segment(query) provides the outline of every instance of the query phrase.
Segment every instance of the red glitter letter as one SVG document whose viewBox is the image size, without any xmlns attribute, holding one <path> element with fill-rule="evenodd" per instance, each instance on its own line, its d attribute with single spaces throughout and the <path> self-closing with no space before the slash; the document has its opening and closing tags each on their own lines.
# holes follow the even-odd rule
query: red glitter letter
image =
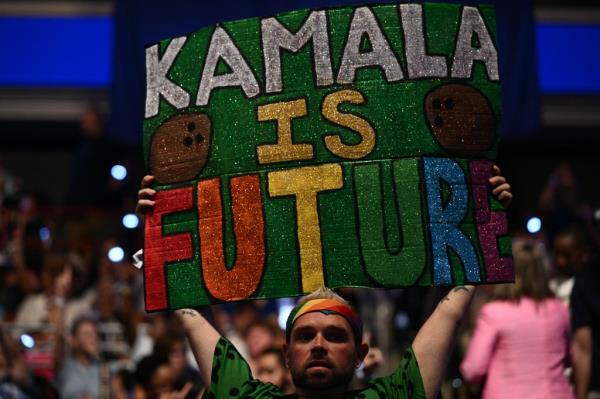
<svg viewBox="0 0 600 399">
<path fill-rule="evenodd" d="M 265 256 L 264 218 L 259 175 L 253 174 L 232 178 L 230 182 L 231 190 L 233 223 L 235 236 L 235 241 L 236 251 L 234 266 L 229 270 L 226 265 L 224 253 L 223 223 L 223 217 L 219 177 L 198 182 L 197 198 L 200 250 L 204 282 L 211 295 L 220 300 L 237 300 L 249 297 L 259 285 L 264 268 Z"/>
<path fill-rule="evenodd" d="M 472 181 L 472 190 L 475 206 L 475 216 L 480 243 L 482 249 L 486 271 L 486 278 L 488 282 L 506 282 L 511 281 L 514 277 L 513 262 L 512 257 L 500 257 L 497 245 L 497 235 L 506 235 L 508 231 L 506 215 L 505 211 L 491 211 L 488 196 L 488 188 L 489 184 L 488 180 L 491 176 L 492 162 L 488 161 L 472 161 L 470 164 L 470 170 Z"/>
<path fill-rule="evenodd" d="M 191 233 L 185 233 L 163 236 L 162 219 L 164 215 L 188 210 L 192 208 L 192 186 L 157 192 L 155 196 L 155 205 L 151 213 L 146 216 L 144 236 L 145 241 L 144 258 L 145 289 L 146 299 L 146 311 L 153 311 L 168 308 L 165 263 L 192 259 L 192 238 Z"/>
</svg>

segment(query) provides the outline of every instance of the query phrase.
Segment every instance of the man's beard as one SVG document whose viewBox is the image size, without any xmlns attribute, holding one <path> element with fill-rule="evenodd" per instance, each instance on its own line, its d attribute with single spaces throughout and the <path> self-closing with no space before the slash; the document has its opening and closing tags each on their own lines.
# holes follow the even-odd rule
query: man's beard
<svg viewBox="0 0 600 399">
<path fill-rule="evenodd" d="M 327 390 L 336 388 L 347 387 L 350 383 L 354 374 L 354 369 L 352 368 L 343 373 L 335 373 L 330 368 L 330 372 L 327 375 L 319 378 L 313 372 L 311 376 L 306 369 L 298 370 L 291 369 L 292 379 L 296 387 L 305 390 Z"/>
</svg>

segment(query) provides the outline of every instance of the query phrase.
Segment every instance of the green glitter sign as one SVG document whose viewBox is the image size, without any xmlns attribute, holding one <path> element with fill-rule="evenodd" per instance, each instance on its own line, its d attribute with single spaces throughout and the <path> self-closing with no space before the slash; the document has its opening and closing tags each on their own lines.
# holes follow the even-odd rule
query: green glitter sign
<svg viewBox="0 0 600 399">
<path fill-rule="evenodd" d="M 500 110 L 500 89 L 493 8 L 437 4 L 402 4 L 296 11 L 269 17 L 227 22 L 149 46 L 146 50 L 146 92 L 144 134 L 145 159 L 149 172 L 155 176 L 156 204 L 145 225 L 144 271 L 147 311 L 239 300 L 300 295 L 321 286 L 401 287 L 405 286 L 503 282 L 514 279 L 505 211 L 490 194 L 487 181 L 496 152 Z"/>
</svg>

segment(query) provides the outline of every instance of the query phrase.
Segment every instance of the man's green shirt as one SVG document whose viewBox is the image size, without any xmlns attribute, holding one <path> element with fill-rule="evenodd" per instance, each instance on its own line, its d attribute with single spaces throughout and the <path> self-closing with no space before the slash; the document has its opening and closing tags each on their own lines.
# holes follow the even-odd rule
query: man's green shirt
<svg viewBox="0 0 600 399">
<path fill-rule="evenodd" d="M 284 395 L 279 388 L 272 384 L 253 379 L 248 365 L 235 348 L 227 339 L 221 338 L 216 346 L 213 361 L 211 390 L 204 395 L 204 399 L 223 399 L 227 398 L 254 399 L 282 398 L 291 399 L 297 398 L 297 395 Z M 367 399 L 402 399 L 425 398 L 425 393 L 418 365 L 412 349 L 408 349 L 402 359 L 397 369 L 391 375 L 375 379 L 369 382 L 365 388 L 348 392 L 346 398 Z"/>
</svg>

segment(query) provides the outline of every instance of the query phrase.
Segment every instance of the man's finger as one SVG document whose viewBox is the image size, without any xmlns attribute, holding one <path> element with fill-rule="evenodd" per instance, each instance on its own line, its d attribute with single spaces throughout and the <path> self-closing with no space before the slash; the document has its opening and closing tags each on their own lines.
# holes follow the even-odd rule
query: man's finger
<svg viewBox="0 0 600 399">
<path fill-rule="evenodd" d="M 138 201 L 138 206 L 141 207 L 151 207 L 155 205 L 155 201 L 154 200 L 146 199 L 142 199 Z"/>
<path fill-rule="evenodd" d="M 502 176 L 493 176 L 488 180 L 491 185 L 496 186 L 498 185 L 506 182 L 506 179 Z"/>
<path fill-rule="evenodd" d="M 145 175 L 147 176 L 144 176 L 141 182 L 141 187 L 144 188 L 148 188 L 154 180 L 154 176 L 150 175 Z"/>
<path fill-rule="evenodd" d="M 153 196 L 156 194 L 156 190 L 149 188 L 143 188 L 138 191 L 138 197 L 139 199 L 144 198 L 148 198 Z"/>
<path fill-rule="evenodd" d="M 498 197 L 498 200 L 506 207 L 508 207 L 512 201 L 512 193 L 511 193 L 507 191 L 503 191 Z"/>
<path fill-rule="evenodd" d="M 511 191 L 511 187 L 507 182 L 496 187 L 492 190 L 492 194 L 494 195 L 498 195 L 503 192 L 509 192 Z"/>
</svg>

